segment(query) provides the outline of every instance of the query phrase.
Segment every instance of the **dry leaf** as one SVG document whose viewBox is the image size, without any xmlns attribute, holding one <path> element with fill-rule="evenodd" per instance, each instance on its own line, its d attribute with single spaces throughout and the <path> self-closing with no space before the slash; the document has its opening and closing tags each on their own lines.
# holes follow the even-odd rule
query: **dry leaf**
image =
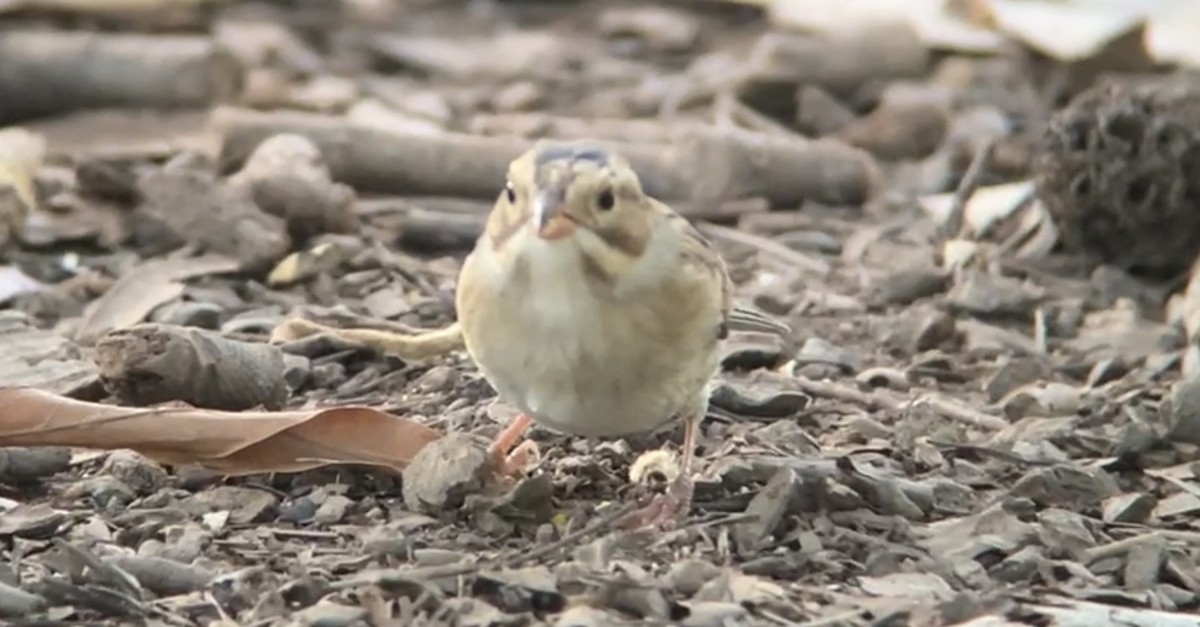
<svg viewBox="0 0 1200 627">
<path fill-rule="evenodd" d="M 333 243 L 322 243 L 310 249 L 291 253 L 277 264 L 267 277 L 267 284 L 272 287 L 286 286 L 311 278 L 334 268 L 343 261 L 348 252 Z"/>
<path fill-rule="evenodd" d="M 1008 34 L 1045 55 L 1060 61 L 1078 61 L 1096 56 L 1110 43 L 1122 36 L 1144 26 L 1146 17 L 1145 7 L 1132 3 L 1102 2 L 1053 2 L 1022 0 L 984 0 L 978 3 L 988 19 L 1000 31 Z"/>
<path fill-rule="evenodd" d="M 963 220 L 976 236 L 985 236 L 992 226 L 1008 218 L 1031 198 L 1034 192 L 1034 184 L 1029 180 L 1010 183 L 981 187 L 972 194 L 963 211 Z M 956 194 L 952 192 L 925 196 L 918 199 L 921 206 L 939 223 L 944 223 L 949 216 Z"/>
<path fill-rule="evenodd" d="M 151 311 L 181 295 L 185 287 L 179 281 L 193 277 L 236 271 L 241 266 L 238 260 L 218 255 L 207 255 L 193 258 L 174 258 L 150 261 L 126 273 L 100 298 L 90 305 L 75 334 L 75 339 L 84 343 L 90 342 L 105 332 L 128 327 L 143 321 Z"/>
<path fill-rule="evenodd" d="M 962 239 L 950 239 L 945 242 L 942 249 L 941 267 L 951 270 L 957 270 L 965 268 L 980 256 L 982 247 L 978 242 Z"/>
<path fill-rule="evenodd" d="M 884 20 L 899 20 L 907 22 L 915 31 L 923 43 L 930 48 L 979 54 L 998 53 L 1006 42 L 1004 37 L 988 29 L 966 22 L 946 12 L 946 0 L 844 0 L 834 3 L 824 0 L 763 0 L 771 20 L 777 26 L 819 33 L 835 32 L 869 22 Z"/>
<path fill-rule="evenodd" d="M 1181 0 L 1154 13 L 1150 18 L 1145 36 L 1145 45 L 1154 60 L 1161 63 L 1177 63 L 1193 67 L 1200 67 L 1200 3 L 1186 0 Z"/>
<path fill-rule="evenodd" d="M 43 283 L 27 275 L 18 266 L 0 266 L 0 303 L 4 303 L 19 295 L 31 292 L 35 292 L 45 287 Z"/>
<path fill-rule="evenodd" d="M 824 34 L 878 20 L 904 20 L 915 30 L 923 43 L 930 48 L 973 54 L 998 54 L 1003 52 L 1009 36 L 1059 61 L 1073 62 L 1102 55 L 1110 46 L 1121 46 L 1122 37 L 1144 28 L 1143 35 L 1135 39 L 1145 48 L 1143 52 L 1156 62 L 1200 66 L 1200 4 L 1191 0 L 843 0 L 834 4 L 824 0 L 741 0 L 742 3 L 763 7 L 773 24 L 783 28 Z"/>
<path fill-rule="evenodd" d="M 89 359 L 79 359 L 74 344 L 58 333 L 37 328 L 25 315 L 14 311 L 0 312 L 0 346 L 5 346 L 0 352 L 0 388 L 15 386 L 31 386 L 72 396 L 97 383 L 98 377 L 95 363 Z"/>
<path fill-rule="evenodd" d="M 1059 230 L 1048 210 L 1040 199 L 1034 199 L 1020 216 L 1016 231 L 1000 245 L 1000 249 L 1016 258 L 1025 259 L 1040 259 L 1049 255 L 1059 241 Z"/>
<path fill-rule="evenodd" d="M 844 0 L 833 5 L 826 0 L 773 0 L 764 3 L 770 19 L 775 25 L 822 34 L 835 32 L 871 21 L 899 19 L 907 21 L 912 14 L 941 13 L 941 0 Z"/>
<path fill-rule="evenodd" d="M 149 408 L 125 407 L 79 401 L 31 388 L 0 389 L 0 446 L 67 446 L 111 450 L 128 448 L 167 464 L 197 463 L 228 475 L 301 471 L 332 464 L 367 464 L 402 470 L 422 447 L 441 436 L 427 426 L 368 407 L 352 406 L 282 412 L 228 412 L 176 406 Z"/>
</svg>

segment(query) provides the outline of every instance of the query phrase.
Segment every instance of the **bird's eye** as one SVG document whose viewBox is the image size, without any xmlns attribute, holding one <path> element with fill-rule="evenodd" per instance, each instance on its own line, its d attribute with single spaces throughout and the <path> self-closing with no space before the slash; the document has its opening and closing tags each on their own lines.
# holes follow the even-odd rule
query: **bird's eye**
<svg viewBox="0 0 1200 627">
<path fill-rule="evenodd" d="M 511 182 L 506 182 L 505 190 L 506 198 L 509 203 L 516 203 L 516 192 L 514 187 Z"/>
<path fill-rule="evenodd" d="M 611 189 L 606 189 L 601 192 L 597 199 L 597 204 L 600 209 L 604 211 L 611 210 L 615 204 L 615 198 Z"/>
</svg>

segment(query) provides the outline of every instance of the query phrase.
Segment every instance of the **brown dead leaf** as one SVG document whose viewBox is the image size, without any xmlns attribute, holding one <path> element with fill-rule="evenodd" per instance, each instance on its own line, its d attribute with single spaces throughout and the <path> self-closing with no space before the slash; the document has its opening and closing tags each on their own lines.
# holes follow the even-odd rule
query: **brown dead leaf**
<svg viewBox="0 0 1200 627">
<path fill-rule="evenodd" d="M 332 464 L 367 464 L 402 470 L 423 446 L 440 437 L 438 433 L 421 424 L 368 407 L 348 406 L 289 412 L 229 412 L 179 406 L 148 408 L 113 406 L 75 400 L 31 388 L 19 387 L 0 390 L 0 446 L 70 446 L 99 449 L 131 449 L 167 464 L 197 463 L 230 476 L 270 472 L 296 472 Z"/>
<path fill-rule="evenodd" d="M 238 260 L 220 255 L 210 254 L 192 258 L 176 257 L 149 261 L 124 274 L 101 298 L 90 304 L 85 315 L 76 332 L 75 339 L 83 343 L 90 343 L 103 333 L 113 330 L 126 328 L 143 321 L 155 308 L 180 296 L 185 288 L 181 282 L 188 278 L 236 271 L 240 266 Z"/>
</svg>

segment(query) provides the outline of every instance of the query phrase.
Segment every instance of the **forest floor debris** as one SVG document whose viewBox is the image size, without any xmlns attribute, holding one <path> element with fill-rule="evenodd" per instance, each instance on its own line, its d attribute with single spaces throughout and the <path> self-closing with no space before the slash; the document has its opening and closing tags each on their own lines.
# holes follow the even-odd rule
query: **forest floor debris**
<svg viewBox="0 0 1200 627">
<path fill-rule="evenodd" d="M 1199 607 L 1200 417 L 1196 377 L 1200 282 L 1188 229 L 1200 120 L 1182 98 L 1197 84 L 1185 71 L 1109 79 L 1103 74 L 1199 60 L 1162 14 L 1116 13 L 1060 42 L 1047 40 L 1031 14 L 1094 19 L 1093 8 L 986 0 L 956 14 L 923 2 L 747 2 L 165 2 L 0 1 L 0 49 L 20 54 L 0 84 L 13 97 L 0 111 L 0 381 L 0 617 L 53 624 L 264 625 L 987 625 L 1195 625 Z M 728 342 L 701 437 L 695 502 L 687 520 L 663 535 L 623 531 L 618 522 L 671 474 L 679 426 L 625 440 L 591 441 L 534 428 L 528 476 L 497 484 L 478 442 L 511 416 L 464 353 L 452 324 L 455 276 L 501 186 L 506 163 L 538 137 L 594 140 L 622 151 L 650 190 L 694 220 L 726 258 L 740 298 L 790 323 L 792 338 L 740 335 Z M 374 331 L 436 334 L 438 350 L 399 357 Z"/>
</svg>

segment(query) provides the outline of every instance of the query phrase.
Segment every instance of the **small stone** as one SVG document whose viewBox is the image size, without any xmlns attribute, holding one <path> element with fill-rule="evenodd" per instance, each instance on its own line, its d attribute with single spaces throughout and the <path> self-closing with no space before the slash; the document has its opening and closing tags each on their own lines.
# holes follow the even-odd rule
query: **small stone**
<svg viewBox="0 0 1200 627">
<path fill-rule="evenodd" d="M 279 500 L 275 495 L 267 491 L 235 486 L 221 486 L 199 493 L 182 502 L 180 506 L 188 512 L 198 516 L 211 512 L 226 511 L 230 512 L 229 521 L 233 524 L 247 524 L 266 520 L 277 505 Z"/>
<path fill-rule="evenodd" d="M 1024 385 L 1044 380 L 1052 376 L 1052 370 L 1041 360 L 1035 358 L 1015 357 L 1005 359 L 1000 367 L 985 381 L 984 388 L 990 402 L 995 403 L 1012 391 Z"/>
<path fill-rule="evenodd" d="M 1095 537 L 1087 527 L 1082 516 L 1062 509 L 1050 507 L 1038 514 L 1040 525 L 1039 534 L 1043 545 L 1064 549 L 1070 554 L 1077 554 L 1096 545 Z"/>
<path fill-rule="evenodd" d="M 544 523 L 539 525 L 535 533 L 535 544 L 547 544 L 556 540 L 558 535 L 558 533 L 555 527 L 552 523 Z"/>
<path fill-rule="evenodd" d="M 1104 471 L 1098 468 L 1077 466 L 1072 464 L 1062 464 L 1032 469 L 1019 479 L 1010 490 L 1010 496 L 1028 498 L 1040 505 L 1077 510 L 1099 505 L 1105 499 L 1119 492 L 1116 482 Z"/>
<path fill-rule="evenodd" d="M 1151 540 L 1136 544 L 1129 550 L 1123 576 L 1126 590 L 1130 592 L 1139 592 L 1152 589 L 1159 580 L 1159 574 L 1167 551 L 1166 543 L 1161 540 Z"/>
<path fill-rule="evenodd" d="M 845 374 L 852 374 L 858 371 L 862 365 L 862 360 L 856 355 L 820 338 L 813 337 L 805 341 L 795 358 L 796 364 L 822 364 L 835 366 Z"/>
<path fill-rule="evenodd" d="M 457 371 L 452 368 L 445 366 L 435 366 L 418 378 L 415 384 L 415 388 L 422 393 L 429 393 L 448 390 L 453 388 L 458 378 Z"/>
<path fill-rule="evenodd" d="M 178 301 L 153 310 L 150 320 L 158 323 L 215 330 L 219 328 L 224 311 L 219 305 L 212 303 L 189 301 Z"/>
<path fill-rule="evenodd" d="M 1169 421 L 1170 429 L 1168 435 L 1173 441 L 1200 445 L 1200 379 L 1192 378 L 1179 381 L 1172 387 L 1169 398 Z"/>
<path fill-rule="evenodd" d="M 746 513 L 757 516 L 755 520 L 735 524 L 733 531 L 733 537 L 740 551 L 747 554 L 753 554 L 763 542 L 771 536 L 788 511 L 799 480 L 795 472 L 789 468 L 781 468 L 772 478 L 753 498 L 746 509 Z"/>
<path fill-rule="evenodd" d="M 1028 581 L 1047 561 L 1037 546 L 1026 546 L 1012 554 L 990 569 L 989 574 L 999 581 L 1010 583 L 1018 583 Z"/>
<path fill-rule="evenodd" d="M 213 534 L 197 523 L 187 523 L 183 525 L 169 528 L 164 535 L 166 540 L 162 547 L 156 550 L 151 547 L 144 551 L 139 546 L 139 554 L 143 553 L 176 561 L 182 563 L 189 564 L 201 556 L 203 550 L 212 540 Z"/>
<path fill-rule="evenodd" d="M 116 477 L 109 475 L 99 475 L 83 480 L 74 486 L 72 492 L 77 491 L 92 499 L 100 509 L 114 508 L 122 508 L 126 506 L 136 498 L 136 494 L 133 489 Z"/>
<path fill-rule="evenodd" d="M 1045 295 L 1044 289 L 1009 277 L 982 272 L 983 271 L 965 271 L 946 295 L 946 304 L 954 309 L 979 316 L 1002 318 L 1016 317 L 1027 318 Z"/>
<path fill-rule="evenodd" d="M 423 447 L 403 472 L 403 495 L 406 506 L 411 510 L 434 514 L 459 509 L 468 495 L 478 493 L 484 485 L 484 477 L 491 464 L 491 460 L 481 442 L 469 433 L 451 432 Z"/>
<path fill-rule="evenodd" d="M 345 496 L 335 494 L 328 497 L 317 509 L 313 516 L 313 522 L 319 525 L 325 526 L 335 524 L 343 520 L 347 512 L 355 503 Z"/>
<path fill-rule="evenodd" d="M 949 283 L 950 275 L 946 270 L 930 265 L 900 269 L 873 282 L 864 297 L 865 302 L 872 308 L 881 308 L 893 305 L 903 306 L 921 299 L 942 293 Z"/>
<path fill-rule="evenodd" d="M 133 451 L 125 450 L 119 450 L 111 453 L 105 461 L 102 471 L 120 480 L 138 495 L 147 495 L 155 492 L 166 485 L 168 478 L 166 471 L 155 462 Z"/>
</svg>

